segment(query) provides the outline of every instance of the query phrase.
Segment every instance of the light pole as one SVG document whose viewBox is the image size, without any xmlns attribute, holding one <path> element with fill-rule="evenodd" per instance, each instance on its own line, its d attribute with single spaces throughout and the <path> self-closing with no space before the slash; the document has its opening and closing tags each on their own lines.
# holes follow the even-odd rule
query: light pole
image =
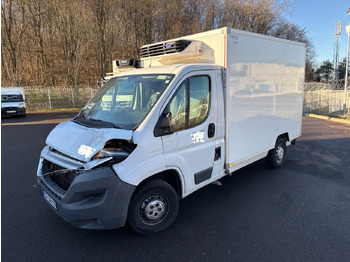
<svg viewBox="0 0 350 262">
<path fill-rule="evenodd" d="M 346 65 L 345 77 L 344 94 L 344 106 L 343 111 L 344 117 L 347 112 L 346 103 L 347 105 L 347 88 L 348 76 L 349 58 L 349 54 L 350 36 L 350 25 L 346 26 L 346 28 L 348 36 L 348 44 L 347 48 Z"/>
<path fill-rule="evenodd" d="M 346 25 L 346 30 L 348 37 L 348 44 L 347 49 L 346 64 L 345 77 L 344 94 L 344 106 L 343 111 L 344 117 L 347 112 L 346 103 L 347 105 L 347 88 L 348 76 L 349 58 L 349 54 L 350 36 L 350 25 L 348 25 L 347 27 Z M 350 7 L 347 12 L 347 16 L 350 15 Z"/>
</svg>

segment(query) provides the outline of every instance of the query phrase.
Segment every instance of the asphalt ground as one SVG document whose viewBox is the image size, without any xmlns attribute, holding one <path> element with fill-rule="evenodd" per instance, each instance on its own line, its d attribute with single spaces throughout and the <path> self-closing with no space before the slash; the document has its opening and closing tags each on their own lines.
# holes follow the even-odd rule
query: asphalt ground
<svg viewBox="0 0 350 262">
<path fill-rule="evenodd" d="M 306 117 L 303 118 L 303 135 L 294 146 L 288 147 L 287 160 L 284 166 L 276 170 L 269 169 L 262 160 L 221 179 L 222 186 L 210 185 L 181 200 L 179 214 L 175 224 L 165 232 L 151 236 L 140 236 L 127 227 L 104 231 L 89 231 L 75 228 L 58 216 L 43 199 L 38 190 L 32 186 L 36 183 L 36 171 L 41 150 L 44 146 L 46 137 L 56 124 L 66 119 L 72 118 L 76 113 L 29 114 L 24 118 L 2 118 L 1 137 L 2 162 L 1 171 L 1 242 L 2 252 L 1 257 L 3 261 L 350 261 L 350 125 Z"/>
</svg>

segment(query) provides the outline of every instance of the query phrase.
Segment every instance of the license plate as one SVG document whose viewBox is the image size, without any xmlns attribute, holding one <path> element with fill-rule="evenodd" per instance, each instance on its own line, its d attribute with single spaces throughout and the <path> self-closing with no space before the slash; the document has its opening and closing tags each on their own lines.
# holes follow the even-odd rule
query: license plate
<svg viewBox="0 0 350 262">
<path fill-rule="evenodd" d="M 16 113 L 16 110 L 10 110 L 8 111 L 6 112 L 8 113 Z"/>
<path fill-rule="evenodd" d="M 46 201 L 55 209 L 57 210 L 57 206 L 55 200 L 49 195 L 44 191 L 43 192 L 43 196 Z"/>
</svg>

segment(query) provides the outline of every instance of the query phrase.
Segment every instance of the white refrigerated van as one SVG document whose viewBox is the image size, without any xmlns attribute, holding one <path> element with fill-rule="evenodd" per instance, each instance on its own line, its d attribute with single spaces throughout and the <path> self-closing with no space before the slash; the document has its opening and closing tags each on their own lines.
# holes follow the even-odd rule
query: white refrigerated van
<svg viewBox="0 0 350 262">
<path fill-rule="evenodd" d="M 176 218 L 180 199 L 234 171 L 262 158 L 266 158 L 268 165 L 279 168 L 285 160 L 286 147 L 294 142 L 301 134 L 301 125 L 305 60 L 305 48 L 304 44 L 226 28 L 214 30 L 141 47 L 141 61 L 131 60 L 115 61 L 122 69 L 124 65 L 137 64 L 141 68 L 119 72 L 103 86 L 74 119 L 60 124 L 51 131 L 46 141 L 47 146 L 42 150 L 37 173 L 37 182 L 43 196 L 56 212 L 76 227 L 91 229 L 106 229 L 124 226 L 127 221 L 134 230 L 143 234 L 150 234 L 162 231 L 169 227 Z"/>
</svg>

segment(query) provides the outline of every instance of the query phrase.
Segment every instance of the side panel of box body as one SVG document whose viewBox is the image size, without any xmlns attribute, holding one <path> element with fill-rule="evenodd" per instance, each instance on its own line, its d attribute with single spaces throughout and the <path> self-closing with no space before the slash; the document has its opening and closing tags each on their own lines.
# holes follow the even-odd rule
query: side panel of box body
<svg viewBox="0 0 350 262">
<path fill-rule="evenodd" d="M 238 166 L 252 159 L 264 156 L 268 150 L 273 148 L 277 137 L 287 132 L 291 141 L 301 135 L 301 128 L 305 65 L 305 48 L 304 44 L 254 34 L 228 28 L 227 40 L 226 84 L 225 94 L 226 128 L 226 164 L 233 170 Z"/>
</svg>

